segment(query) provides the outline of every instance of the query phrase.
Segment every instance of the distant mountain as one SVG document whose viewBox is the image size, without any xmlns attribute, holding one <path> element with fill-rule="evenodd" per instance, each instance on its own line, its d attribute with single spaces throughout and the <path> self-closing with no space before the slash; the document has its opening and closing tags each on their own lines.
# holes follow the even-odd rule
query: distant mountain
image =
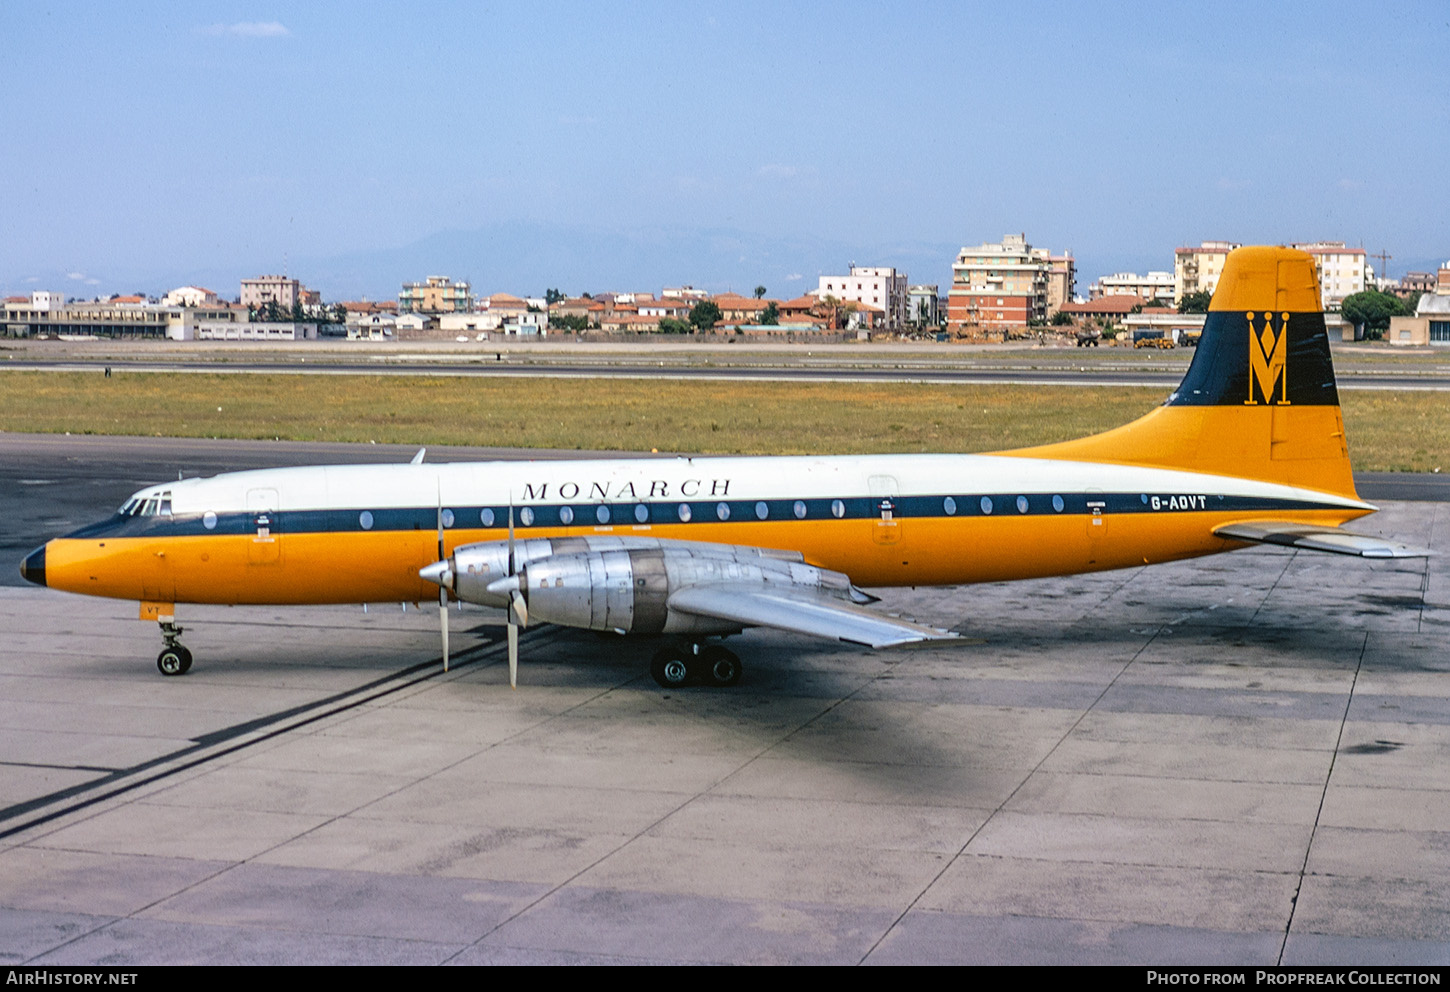
<svg viewBox="0 0 1450 992">
<path fill-rule="evenodd" d="M 469 230 L 443 231 L 401 247 L 295 260 L 294 274 L 329 299 L 353 298 L 365 294 L 374 299 L 395 297 L 402 283 L 437 274 L 470 281 L 476 295 L 504 291 L 520 295 L 542 295 L 548 287 L 570 293 L 615 291 L 657 291 L 664 286 L 687 284 L 714 292 L 730 290 L 746 294 L 764 284 L 772 297 L 790 298 L 816 286 L 819 273 L 843 273 L 852 261 L 862 265 L 891 265 L 905 270 L 912 281 L 947 284 L 958 245 L 900 244 L 883 247 L 799 236 L 778 236 L 721 228 L 646 227 L 628 230 L 609 230 L 584 226 L 507 223 Z"/>
</svg>

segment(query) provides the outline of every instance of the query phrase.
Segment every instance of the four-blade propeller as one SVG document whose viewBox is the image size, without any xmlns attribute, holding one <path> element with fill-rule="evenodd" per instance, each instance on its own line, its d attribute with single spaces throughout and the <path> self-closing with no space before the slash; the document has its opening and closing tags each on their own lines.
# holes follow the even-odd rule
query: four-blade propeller
<svg viewBox="0 0 1450 992">
<path fill-rule="evenodd" d="M 519 630 L 528 626 L 529 614 L 524 584 L 516 552 L 514 533 L 514 511 L 510 494 L 508 517 L 507 573 L 487 586 L 487 591 L 508 600 L 507 636 L 510 686 L 517 689 L 517 679 Z M 444 534 L 445 520 L 440 483 L 437 512 L 437 561 L 419 571 L 420 577 L 439 585 L 440 628 L 444 671 L 449 669 L 449 630 L 448 607 L 450 592 L 456 589 L 453 560 L 448 557 Z"/>
</svg>

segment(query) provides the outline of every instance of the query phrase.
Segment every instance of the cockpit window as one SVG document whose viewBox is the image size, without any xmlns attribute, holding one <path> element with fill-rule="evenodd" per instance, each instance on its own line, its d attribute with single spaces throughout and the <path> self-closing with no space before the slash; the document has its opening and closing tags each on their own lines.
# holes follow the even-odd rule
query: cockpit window
<svg viewBox="0 0 1450 992">
<path fill-rule="evenodd" d="M 143 516 L 172 515 L 171 491 L 165 491 L 156 495 L 150 496 L 135 496 L 122 505 L 117 512 L 123 516 Z"/>
</svg>

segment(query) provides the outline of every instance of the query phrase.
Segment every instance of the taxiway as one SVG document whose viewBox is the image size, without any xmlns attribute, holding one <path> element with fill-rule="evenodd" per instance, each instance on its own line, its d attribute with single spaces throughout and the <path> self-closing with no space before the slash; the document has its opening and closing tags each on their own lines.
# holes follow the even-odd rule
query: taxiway
<svg viewBox="0 0 1450 992">
<path fill-rule="evenodd" d="M 1262 963 L 1450 963 L 1450 774 L 1450 503 L 1394 500 L 1352 527 L 1439 549 L 1440 558 L 1369 563 L 1264 547 L 1210 559 L 1097 575 L 975 587 L 887 591 L 884 606 L 963 631 L 963 642 L 881 653 L 761 631 L 731 641 L 749 664 L 737 689 L 661 691 L 643 670 L 649 646 L 543 627 L 525 634 L 519 691 L 511 693 L 496 631 L 456 616 L 454 671 L 437 670 L 437 621 L 432 608 L 182 608 L 197 666 L 183 679 L 155 674 L 156 627 L 135 620 L 135 606 L 11 584 L 0 589 L 0 958 L 9 963 Z M 2 436 L 3 548 L 15 561 L 40 538 L 111 508 L 132 488 L 171 475 L 301 460 L 390 460 L 412 452 L 379 447 Z"/>
</svg>

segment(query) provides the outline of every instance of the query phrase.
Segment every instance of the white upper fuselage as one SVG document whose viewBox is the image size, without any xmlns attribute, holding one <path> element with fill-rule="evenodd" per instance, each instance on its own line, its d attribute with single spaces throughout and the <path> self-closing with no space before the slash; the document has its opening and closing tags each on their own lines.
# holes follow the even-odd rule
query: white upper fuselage
<svg viewBox="0 0 1450 992">
<path fill-rule="evenodd" d="M 170 491 L 174 514 L 246 510 L 249 492 L 270 489 L 278 493 L 278 510 L 375 509 L 489 504 L 501 506 L 667 504 L 719 501 L 928 496 L 1079 495 L 1097 492 L 1136 493 L 1148 496 L 1215 495 L 1316 504 L 1323 507 L 1366 511 L 1374 507 L 1353 498 L 1255 480 L 1167 469 L 991 455 L 922 454 L 914 455 L 721 457 L 520 461 L 322 466 L 245 471 L 157 485 L 137 493 L 138 498 Z"/>
</svg>

